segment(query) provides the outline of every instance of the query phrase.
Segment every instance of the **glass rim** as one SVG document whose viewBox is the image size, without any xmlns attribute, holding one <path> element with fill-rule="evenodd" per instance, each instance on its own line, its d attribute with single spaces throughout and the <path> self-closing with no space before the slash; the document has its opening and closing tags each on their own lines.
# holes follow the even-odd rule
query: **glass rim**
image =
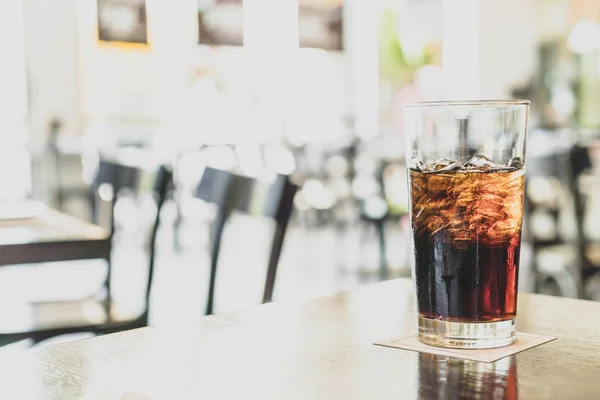
<svg viewBox="0 0 600 400">
<path fill-rule="evenodd" d="M 513 100 L 467 100 L 445 101 L 431 101 L 415 102 L 404 105 L 404 108 L 434 107 L 466 107 L 482 107 L 499 106 L 497 107 L 506 106 L 530 106 L 530 100 L 523 100 L 515 99 Z"/>
</svg>

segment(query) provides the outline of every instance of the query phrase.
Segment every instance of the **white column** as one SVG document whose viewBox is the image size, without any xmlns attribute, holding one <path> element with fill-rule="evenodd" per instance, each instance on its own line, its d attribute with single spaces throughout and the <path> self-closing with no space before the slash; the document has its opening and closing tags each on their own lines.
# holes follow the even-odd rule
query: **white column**
<svg viewBox="0 0 600 400">
<path fill-rule="evenodd" d="M 4 123 L 8 120 L 22 120 L 26 117 L 28 108 L 27 101 L 27 90 L 24 36 L 23 7 L 21 0 L 6 0 L 0 3 L 0 46 L 4 56 L 0 65 L 0 118 Z M 3 131 L 0 135 L 7 133 Z"/>
<path fill-rule="evenodd" d="M 290 0 L 244 0 L 244 48 L 253 79 L 260 88 L 268 92 L 275 91 L 284 91 L 288 81 L 294 77 L 298 47 L 297 17 L 298 18 L 297 2 Z"/>
<path fill-rule="evenodd" d="M 378 26 L 378 7 L 375 1 L 353 0 L 346 0 L 344 7 L 344 42 L 351 66 L 353 107 L 355 122 L 355 127 L 359 135 L 364 138 L 375 137 L 379 132 L 379 49 Z"/>
<path fill-rule="evenodd" d="M 197 0 L 191 0 L 164 1 L 158 0 L 146 0 L 151 28 L 149 36 L 156 58 L 158 69 L 158 78 L 159 83 L 158 92 L 161 98 L 159 102 L 166 119 L 177 115 L 190 84 L 190 71 L 192 63 L 192 57 L 198 46 L 197 41 Z"/>
<path fill-rule="evenodd" d="M 254 91 L 258 101 L 257 111 L 261 116 L 258 125 L 259 131 L 253 133 L 251 129 L 249 133 L 259 139 L 266 140 L 281 136 L 284 132 L 284 122 L 288 116 L 289 106 L 289 99 L 292 83 L 298 73 L 298 3 L 294 0 L 244 0 L 244 45 L 245 59 Z"/>
<path fill-rule="evenodd" d="M 27 70 L 30 99 L 29 119 L 32 137 L 40 139 L 46 135 L 50 118 L 58 117 L 64 124 L 64 132 L 78 135 L 81 131 L 81 108 L 79 84 L 79 58 L 77 40 L 77 0 L 23 0 Z M 12 4 L 15 0 L 7 0 Z M 12 40 L 12 36 L 6 38 Z"/>
<path fill-rule="evenodd" d="M 491 0 L 487 1 L 471 0 L 443 0 L 443 54 L 442 61 L 446 90 L 446 98 L 451 99 L 505 98 L 510 96 L 510 89 L 516 85 L 522 85 L 534 73 L 536 54 L 536 15 L 535 0 Z"/>
<path fill-rule="evenodd" d="M 31 158 L 26 146 L 29 134 L 27 122 L 28 108 L 26 55 L 24 38 L 25 34 L 23 10 L 23 4 L 21 0 L 5 0 L 0 3 L 0 48 L 3 56 L 0 66 L 0 201 L 4 199 L 15 199 L 23 198 L 31 192 Z"/>
<path fill-rule="evenodd" d="M 535 0 L 496 0 L 492 1 L 479 1 L 479 71 L 480 95 L 485 98 L 509 98 L 511 89 L 517 85 L 522 86 L 534 74 L 537 56 L 536 29 L 536 21 L 539 17 L 536 11 Z"/>
<path fill-rule="evenodd" d="M 442 62 L 444 77 L 446 97 L 452 100 L 480 98 L 479 77 L 480 67 L 479 63 L 480 59 L 479 26 L 479 0 L 442 0 L 443 9 L 442 50 Z"/>
</svg>

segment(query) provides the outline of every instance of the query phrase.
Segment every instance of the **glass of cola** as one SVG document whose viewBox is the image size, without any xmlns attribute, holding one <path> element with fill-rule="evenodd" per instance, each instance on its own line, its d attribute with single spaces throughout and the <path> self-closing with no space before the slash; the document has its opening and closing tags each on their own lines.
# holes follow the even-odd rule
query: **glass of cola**
<svg viewBox="0 0 600 400">
<path fill-rule="evenodd" d="M 529 101 L 468 101 L 415 103 L 405 106 L 404 113 L 411 210 L 412 246 L 412 264 L 419 341 L 431 345 L 459 348 L 490 348 L 508 345 L 515 340 L 518 281 L 525 170 L 525 141 L 528 123 Z"/>
</svg>

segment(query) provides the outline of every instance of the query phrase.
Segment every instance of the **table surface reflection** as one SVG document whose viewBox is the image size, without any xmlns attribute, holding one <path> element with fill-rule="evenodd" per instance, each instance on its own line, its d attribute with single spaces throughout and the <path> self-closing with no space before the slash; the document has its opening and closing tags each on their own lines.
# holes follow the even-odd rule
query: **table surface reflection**
<svg viewBox="0 0 600 400">
<path fill-rule="evenodd" d="M 226 315 L 205 317 L 193 328 L 182 326 L 167 330 L 148 328 L 7 355 L 0 357 L 0 398 L 89 399 L 167 399 L 190 398 L 228 399 L 237 398 L 268 399 L 430 399 L 489 398 L 499 399 L 596 398 L 600 392 L 600 304 L 578 300 L 521 294 L 519 301 L 519 330 L 558 336 L 557 340 L 490 364 L 381 347 L 371 344 L 376 340 L 408 334 L 414 330 L 410 280 L 396 280 L 365 287 L 356 292 L 297 304 L 269 304 L 248 312 Z"/>
</svg>

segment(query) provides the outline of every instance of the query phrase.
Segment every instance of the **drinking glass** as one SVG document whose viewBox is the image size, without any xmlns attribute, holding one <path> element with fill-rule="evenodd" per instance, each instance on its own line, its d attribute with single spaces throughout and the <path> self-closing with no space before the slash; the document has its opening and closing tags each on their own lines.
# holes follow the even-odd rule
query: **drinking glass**
<svg viewBox="0 0 600 400">
<path fill-rule="evenodd" d="M 405 106 L 405 132 L 407 139 L 407 158 L 411 207 L 412 267 L 417 314 L 418 337 L 421 342 L 436 346 L 460 348 L 492 348 L 510 344 L 515 340 L 518 280 L 525 170 L 525 141 L 528 123 L 529 101 L 469 101 L 413 103 Z"/>
</svg>

